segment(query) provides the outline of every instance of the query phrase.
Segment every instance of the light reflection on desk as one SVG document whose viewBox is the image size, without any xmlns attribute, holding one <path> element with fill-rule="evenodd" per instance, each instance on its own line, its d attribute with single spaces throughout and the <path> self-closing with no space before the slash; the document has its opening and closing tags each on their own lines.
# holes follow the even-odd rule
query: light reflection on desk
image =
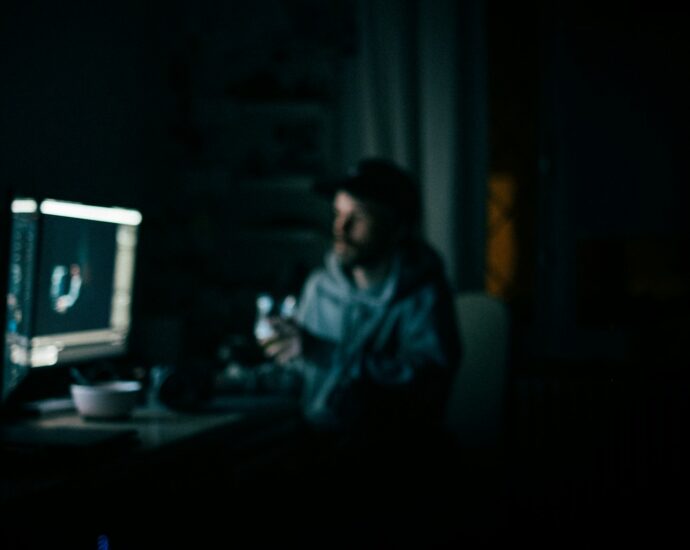
<svg viewBox="0 0 690 550">
<path fill-rule="evenodd" d="M 262 411 L 283 411 L 287 412 L 296 410 L 296 404 L 293 399 L 289 399 L 279 396 L 266 396 L 266 399 L 220 398 L 211 402 L 207 410 L 196 413 L 189 413 L 174 411 L 163 406 L 143 406 L 136 408 L 130 418 L 113 420 L 95 420 L 83 418 L 75 412 L 53 416 L 48 416 L 32 420 L 33 425 L 47 428 L 60 427 L 83 427 L 118 430 L 133 429 L 137 431 L 140 441 L 139 449 L 149 450 L 167 446 L 219 428 L 241 423 L 254 413 Z"/>
</svg>

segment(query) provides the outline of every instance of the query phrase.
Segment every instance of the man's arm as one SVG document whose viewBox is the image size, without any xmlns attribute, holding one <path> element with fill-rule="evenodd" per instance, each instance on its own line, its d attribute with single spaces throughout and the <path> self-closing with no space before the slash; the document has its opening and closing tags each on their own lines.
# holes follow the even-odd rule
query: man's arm
<svg viewBox="0 0 690 550">
<path fill-rule="evenodd" d="M 408 385 L 418 378 L 423 378 L 439 372 L 444 372 L 449 375 L 457 366 L 459 360 L 460 348 L 457 323 L 452 305 L 452 300 L 446 299 L 445 293 L 440 293 L 432 288 L 427 288 L 404 305 L 398 324 L 398 348 L 389 352 L 363 349 L 360 358 L 362 370 L 373 382 L 388 386 Z"/>
<path fill-rule="evenodd" d="M 284 365 L 297 358 L 304 358 L 316 365 L 324 367 L 331 365 L 336 348 L 336 343 L 313 334 L 293 321 L 279 318 L 270 318 L 274 334 L 271 338 L 259 342 L 268 358 L 274 360 L 277 364 Z"/>
</svg>

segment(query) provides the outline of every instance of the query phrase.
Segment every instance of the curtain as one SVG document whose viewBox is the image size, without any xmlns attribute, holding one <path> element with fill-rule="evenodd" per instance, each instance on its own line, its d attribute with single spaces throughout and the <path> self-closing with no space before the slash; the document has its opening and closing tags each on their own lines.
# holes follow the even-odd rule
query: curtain
<svg viewBox="0 0 690 550">
<path fill-rule="evenodd" d="M 487 154 L 486 133 L 486 88 L 484 74 L 483 0 L 436 0 L 430 3 L 419 0 L 357 0 L 357 40 L 355 53 L 345 66 L 342 125 L 344 170 L 365 156 L 383 156 L 395 161 L 417 175 L 422 186 L 424 235 L 444 258 L 449 277 L 458 290 L 484 289 Z"/>
</svg>

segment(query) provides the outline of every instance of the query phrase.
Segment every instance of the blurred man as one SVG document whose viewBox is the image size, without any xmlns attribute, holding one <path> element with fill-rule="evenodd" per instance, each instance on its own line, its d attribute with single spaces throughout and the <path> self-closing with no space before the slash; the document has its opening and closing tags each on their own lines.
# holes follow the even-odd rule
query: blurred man
<svg viewBox="0 0 690 550">
<path fill-rule="evenodd" d="M 442 420 L 449 386 L 460 359 L 460 347 L 452 295 L 440 256 L 417 236 L 420 208 L 418 187 L 408 173 L 388 161 L 373 158 L 361 161 L 355 170 L 345 178 L 317 186 L 319 192 L 328 194 L 334 203 L 333 246 L 325 259 L 325 265 L 309 276 L 301 293 L 294 322 L 272 319 L 276 335 L 261 342 L 266 355 L 280 364 L 298 365 L 304 380 L 303 406 L 306 417 L 315 426 L 329 430 L 375 434 L 375 438 L 421 433 L 438 428 Z"/>
</svg>

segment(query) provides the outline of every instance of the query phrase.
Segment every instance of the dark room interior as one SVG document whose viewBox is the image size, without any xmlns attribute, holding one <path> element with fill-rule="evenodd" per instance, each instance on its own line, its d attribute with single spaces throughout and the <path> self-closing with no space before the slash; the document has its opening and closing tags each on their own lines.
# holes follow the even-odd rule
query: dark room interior
<svg viewBox="0 0 690 550">
<path fill-rule="evenodd" d="M 443 479 L 416 493 L 397 486 L 378 504 L 375 487 L 366 513 L 349 503 L 321 526 L 319 507 L 338 506 L 318 492 L 302 508 L 285 474 L 308 453 L 293 422 L 274 411 L 237 430 L 238 442 L 213 440 L 212 433 L 138 463 L 139 472 L 112 484 L 86 479 L 75 483 L 88 502 L 65 499 L 72 511 L 56 514 L 40 492 L 14 500 L 12 472 L 3 476 L 2 506 L 16 527 L 0 518 L 0 548 L 38 548 L 53 540 L 36 518 L 50 518 L 57 539 L 91 548 L 232 547 L 237 524 L 248 531 L 240 547 L 271 544 L 380 547 L 493 547 L 513 542 L 554 547 L 617 547 L 637 540 L 665 548 L 665 541 L 687 539 L 689 451 L 690 226 L 687 165 L 689 109 L 687 12 L 680 3 L 460 0 L 332 0 L 49 2 L 8 0 L 0 8 L 0 176 L 3 272 L 8 273 L 10 202 L 20 196 L 137 210 L 141 213 L 129 349 L 114 367 L 148 382 L 154 369 L 175 368 L 193 385 L 213 375 L 244 377 L 238 392 L 292 397 L 290 383 L 260 372 L 251 345 L 258 294 L 295 295 L 330 246 L 331 205 L 311 191 L 313 183 L 342 174 L 366 155 L 389 157 L 418 176 L 422 194 L 422 233 L 442 256 L 456 297 L 488 296 L 502 307 L 507 322 L 493 342 L 493 326 L 469 327 L 481 355 L 506 348 L 499 372 L 468 374 L 457 382 L 468 399 L 454 411 L 460 436 L 449 456 L 437 458 Z M 432 500 L 428 508 L 417 502 L 393 521 L 377 509 L 412 494 Z M 116 504 L 108 520 L 94 511 L 100 498 Z M 408 474 L 422 485 L 430 472 Z"/>
</svg>

